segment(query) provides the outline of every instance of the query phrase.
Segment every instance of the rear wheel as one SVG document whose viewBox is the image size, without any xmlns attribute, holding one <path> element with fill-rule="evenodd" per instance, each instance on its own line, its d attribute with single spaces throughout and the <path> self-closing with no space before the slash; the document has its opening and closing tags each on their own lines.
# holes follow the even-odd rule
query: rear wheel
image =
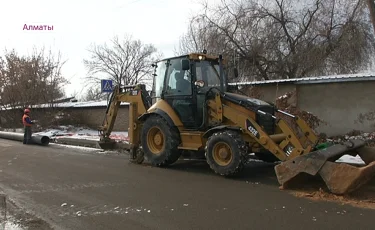
<svg viewBox="0 0 375 230">
<path fill-rule="evenodd" d="M 206 160 L 212 170 L 219 175 L 228 176 L 234 175 L 240 172 L 246 162 L 247 146 L 239 133 L 232 131 L 224 131 L 215 133 L 210 137 L 208 139 L 205 150 Z"/>
<path fill-rule="evenodd" d="M 152 165 L 160 167 L 169 165 L 174 163 L 178 160 L 181 155 L 181 150 L 177 149 L 180 143 L 180 137 L 177 128 L 169 126 L 168 122 L 160 116 L 156 115 L 152 115 L 144 122 L 142 130 L 141 139 L 142 147 L 145 157 Z"/>
</svg>

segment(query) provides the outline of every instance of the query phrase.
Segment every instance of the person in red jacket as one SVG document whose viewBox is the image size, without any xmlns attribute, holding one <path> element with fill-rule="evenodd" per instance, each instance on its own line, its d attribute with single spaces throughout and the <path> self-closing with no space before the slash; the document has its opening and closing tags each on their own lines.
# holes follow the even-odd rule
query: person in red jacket
<svg viewBox="0 0 375 230">
<path fill-rule="evenodd" d="M 25 108 L 27 109 L 24 110 L 24 116 L 23 114 L 22 120 L 24 127 L 24 135 L 23 144 L 30 144 L 31 142 L 32 130 L 31 128 L 34 123 L 35 122 L 31 121 L 29 114 L 30 114 L 30 109 Z"/>
</svg>

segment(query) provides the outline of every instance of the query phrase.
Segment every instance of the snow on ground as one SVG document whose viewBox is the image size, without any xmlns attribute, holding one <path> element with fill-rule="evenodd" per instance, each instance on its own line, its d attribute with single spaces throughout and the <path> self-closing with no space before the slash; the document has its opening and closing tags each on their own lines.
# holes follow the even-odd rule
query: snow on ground
<svg viewBox="0 0 375 230">
<path fill-rule="evenodd" d="M 97 151 L 101 149 L 90 147 L 80 146 L 74 145 L 60 144 L 54 143 L 50 143 L 50 145 L 52 145 L 62 147 L 67 149 L 70 148 L 82 150 L 87 151 Z"/>
<path fill-rule="evenodd" d="M 51 140 L 57 139 L 61 137 L 68 137 L 78 139 L 95 140 L 99 140 L 99 132 L 96 130 L 81 127 L 65 126 L 59 126 L 58 128 L 54 129 L 48 129 L 44 131 L 33 133 L 36 134 L 48 136 Z M 128 132 L 124 131 L 125 132 L 122 132 L 115 131 L 111 133 L 110 138 L 115 140 L 122 141 L 128 141 Z"/>
<path fill-rule="evenodd" d="M 20 225 L 20 221 L 16 219 L 13 215 L 7 215 L 5 219 L 4 220 L 0 222 L 0 229 L 9 230 L 22 230 L 26 229 L 24 227 Z"/>
<path fill-rule="evenodd" d="M 24 228 L 23 228 L 19 225 L 9 221 L 6 222 L 1 224 L 0 227 L 3 227 L 4 230 L 24 230 Z"/>
</svg>

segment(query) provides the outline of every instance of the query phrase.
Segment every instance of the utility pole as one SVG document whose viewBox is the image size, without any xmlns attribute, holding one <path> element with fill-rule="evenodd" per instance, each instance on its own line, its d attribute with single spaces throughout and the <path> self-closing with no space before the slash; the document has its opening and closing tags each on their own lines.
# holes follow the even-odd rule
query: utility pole
<svg viewBox="0 0 375 230">
<path fill-rule="evenodd" d="M 373 0 L 367 0 L 368 7 L 370 12 L 370 16 L 374 30 L 375 33 L 375 1 Z"/>
</svg>

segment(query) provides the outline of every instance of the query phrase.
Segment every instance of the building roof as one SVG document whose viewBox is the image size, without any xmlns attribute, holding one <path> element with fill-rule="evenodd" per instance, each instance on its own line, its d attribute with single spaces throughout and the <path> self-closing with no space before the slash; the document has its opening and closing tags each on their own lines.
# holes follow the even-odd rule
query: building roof
<svg viewBox="0 0 375 230">
<path fill-rule="evenodd" d="M 301 78 L 287 79 L 267 80 L 263 81 L 241 82 L 233 83 L 229 83 L 229 85 L 252 85 L 273 84 L 283 83 L 302 84 L 307 84 L 328 83 L 344 82 L 357 81 L 355 82 L 362 81 L 375 81 L 375 73 L 364 73 L 360 74 L 353 74 L 339 75 L 335 75 L 316 77 L 307 77 Z"/>
<path fill-rule="evenodd" d="M 54 103 L 58 103 L 67 102 L 74 100 L 75 100 L 75 97 L 71 97 L 65 98 L 67 97 L 62 97 L 60 98 L 59 98 L 55 100 L 54 99 Z"/>
<path fill-rule="evenodd" d="M 92 108 L 107 107 L 107 100 L 102 100 L 100 101 L 95 101 L 75 102 L 67 102 L 57 103 L 53 104 L 53 107 L 58 108 Z M 47 108 L 52 107 L 51 104 L 43 104 L 39 105 L 33 105 L 32 108 Z M 24 108 L 20 106 L 19 106 L 20 107 L 12 108 L 1 108 L 0 110 L 22 109 Z M 123 102 L 120 105 L 120 106 L 129 105 L 129 103 Z"/>
</svg>

